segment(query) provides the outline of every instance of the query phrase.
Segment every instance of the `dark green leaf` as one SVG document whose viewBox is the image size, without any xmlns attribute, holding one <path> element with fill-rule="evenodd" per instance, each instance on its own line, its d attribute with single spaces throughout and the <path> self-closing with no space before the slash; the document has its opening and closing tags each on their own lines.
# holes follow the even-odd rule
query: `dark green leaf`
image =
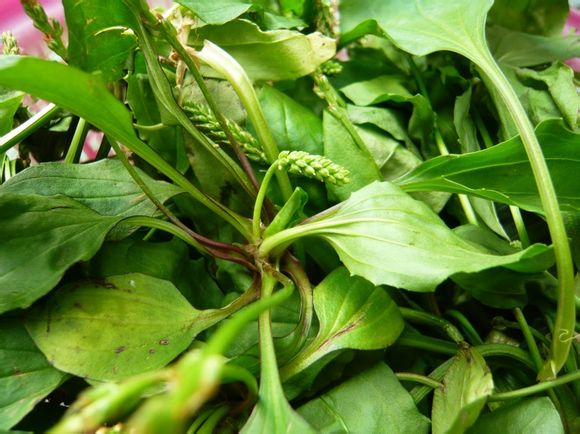
<svg viewBox="0 0 580 434">
<path fill-rule="evenodd" d="M 89 72 L 101 71 L 105 80 L 117 80 L 124 76 L 128 59 L 136 47 L 136 38 L 126 30 L 134 25 L 131 14 L 121 0 L 63 0 L 69 39 L 68 54 L 70 64 Z"/>
<path fill-rule="evenodd" d="M 345 349 L 372 350 L 385 348 L 393 343 L 402 331 L 404 325 L 402 317 L 396 305 L 383 288 L 376 287 L 366 280 L 355 276 L 350 276 L 347 270 L 342 267 L 329 274 L 314 290 L 314 308 L 320 324 L 317 335 L 287 366 L 282 369 L 281 374 L 286 377 L 285 372 L 298 373 L 298 367 L 302 370 L 309 366 L 330 352 Z"/>
<path fill-rule="evenodd" d="M 53 368 L 47 361 L 45 356 L 39 351 L 19 320 L 7 318 L 3 318 L 0 322 L 0 430 L 8 430 L 18 423 L 36 404 L 40 400 L 57 388 L 64 380 L 67 375 Z"/>
<path fill-rule="evenodd" d="M 569 5 L 567 0 L 495 0 L 493 6 L 490 11 L 490 20 L 507 28 L 528 33 L 547 35 L 558 35 L 562 33 L 563 27 L 569 12 Z"/>
<path fill-rule="evenodd" d="M 515 205 L 530 211 L 541 213 L 542 209 L 536 186 L 524 148 L 518 136 L 492 148 L 464 155 L 455 155 L 438 157 L 430 160 L 395 182 L 406 191 L 435 190 L 469 194 L 508 204 Z M 549 167 L 562 211 L 580 212 L 580 184 L 570 174 L 580 172 L 580 159 L 578 151 L 578 135 L 565 128 L 559 120 L 544 122 L 537 127 L 536 134 L 544 152 L 544 156 Z"/>
<path fill-rule="evenodd" d="M 205 26 L 191 33 L 189 44 L 199 47 L 207 39 L 224 49 L 240 63 L 252 80 L 285 80 L 294 79 L 312 73 L 319 65 L 333 57 L 335 53 L 335 41 L 318 33 L 306 35 L 296 31 L 284 30 L 268 31 L 264 32 L 254 23 L 243 20 L 236 20 L 220 26 Z"/>
<path fill-rule="evenodd" d="M 416 291 L 433 291 L 437 285 L 447 278 L 459 272 L 475 272 L 494 267 L 501 266 L 520 271 L 543 271 L 552 260 L 549 247 L 537 244 L 517 253 L 501 256 L 488 253 L 484 248 L 467 242 L 451 231 L 439 217 L 424 204 L 413 199 L 390 182 L 375 182 L 352 194 L 349 199 L 338 205 L 333 211 L 312 219 L 305 224 L 281 232 L 274 237 L 286 241 L 304 236 L 314 236 L 322 238 L 331 244 L 352 274 L 361 276 L 377 285 L 384 284 Z"/>
<path fill-rule="evenodd" d="M 380 364 L 367 370 L 299 408 L 298 412 L 321 434 L 332 434 L 367 433 L 380 434 L 403 433 L 429 433 L 430 421 L 418 411 L 411 397 L 398 381 L 392 371 L 387 365 Z"/>
<path fill-rule="evenodd" d="M 63 195 L 72 198 L 102 215 L 124 217 L 136 215 L 143 215 L 152 216 L 157 212 L 157 208 L 147 197 L 129 174 L 120 161 L 106 159 L 93 163 L 80 165 L 76 164 L 48 163 L 33 166 L 25 170 L 9 180 L 0 187 L 0 192 L 6 192 L 24 194 L 36 194 L 44 196 Z M 182 193 L 182 189 L 166 182 L 153 180 L 137 168 L 141 177 L 158 200 L 163 203 L 172 196 Z"/>
<path fill-rule="evenodd" d="M 549 37 L 520 32 L 512 31 L 500 26 L 489 26 L 487 32 L 488 42 L 491 50 L 498 62 L 504 65 L 514 67 L 528 67 L 565 60 L 576 57 L 580 57 L 580 36 L 574 35 Z"/>
<path fill-rule="evenodd" d="M 462 433 L 475 422 L 484 406 L 487 398 L 493 390 L 493 381 L 492 376 L 483 358 L 476 349 L 462 348 L 454 358 L 443 380 L 443 386 L 435 390 L 432 413 L 433 434 L 458 434 Z"/>
<path fill-rule="evenodd" d="M 487 434 L 491 433 L 514 434 L 563 434 L 565 431 L 559 414 L 550 398 L 546 397 L 540 397 L 520 400 L 515 402 L 507 403 L 490 413 L 483 414 L 471 428 L 466 432 L 469 434 Z"/>
<path fill-rule="evenodd" d="M 311 111 L 283 93 L 270 86 L 263 86 L 259 94 L 259 98 L 265 116 L 280 150 L 300 150 L 308 152 L 312 154 L 321 155 L 323 151 L 322 123 L 318 117 Z"/>
<path fill-rule="evenodd" d="M 140 373 L 163 367 L 187 348 L 197 334 L 214 323 L 212 319 L 200 318 L 200 312 L 193 308 L 171 282 L 135 273 L 110 277 L 102 281 L 89 280 L 72 283 L 56 291 L 38 311 L 28 317 L 26 326 L 33 339 L 54 366 L 66 372 L 97 380 L 118 380 Z"/>
<path fill-rule="evenodd" d="M 121 218 L 110 216 L 102 216 L 74 200 L 64 197 L 50 197 L 4 193 L 0 197 L 0 252 L 0 290 L 3 294 L 0 298 L 0 312 L 27 307 L 51 290 L 58 282 L 66 270 L 76 262 L 91 258 L 99 248 L 108 232 L 119 222 Z"/>
</svg>

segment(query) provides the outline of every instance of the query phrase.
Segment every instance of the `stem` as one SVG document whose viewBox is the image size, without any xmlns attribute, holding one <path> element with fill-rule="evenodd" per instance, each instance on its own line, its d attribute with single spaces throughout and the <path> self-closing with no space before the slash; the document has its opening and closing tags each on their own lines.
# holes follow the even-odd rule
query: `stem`
<svg viewBox="0 0 580 434">
<path fill-rule="evenodd" d="M 265 118 L 261 107 L 254 89 L 250 80 L 246 73 L 238 62 L 226 52 L 216 45 L 211 42 L 206 40 L 202 50 L 195 52 L 195 56 L 202 60 L 223 76 L 232 86 L 236 92 L 245 108 L 252 124 L 255 130 L 259 141 L 268 160 L 272 163 L 277 159 L 279 152 L 277 145 Z M 292 193 L 292 186 L 286 172 L 278 171 L 276 175 L 284 199 L 288 200 Z"/>
<path fill-rule="evenodd" d="M 123 224 L 137 226 L 143 226 L 162 230 L 171 234 L 179 238 L 203 254 L 207 253 L 206 249 L 185 231 L 172 223 L 147 216 L 132 216 L 121 220 L 120 224 Z"/>
<path fill-rule="evenodd" d="M 439 328 L 452 339 L 456 343 L 464 342 L 464 338 L 456 327 L 448 321 L 437 316 L 408 308 L 400 307 L 399 309 L 404 319 L 410 322 L 431 326 Z"/>
<path fill-rule="evenodd" d="M 203 350 L 205 354 L 220 354 L 226 351 L 245 324 L 251 321 L 264 311 L 271 309 L 288 298 L 292 293 L 294 289 L 293 285 L 288 285 L 274 294 L 270 297 L 261 299 L 249 305 L 235 315 L 227 322 L 221 325 L 219 329 L 214 333 Z"/>
<path fill-rule="evenodd" d="M 436 389 L 443 386 L 440 382 L 433 379 L 429 377 L 413 373 L 401 372 L 397 372 L 395 375 L 399 381 L 407 381 L 416 382 L 430 387 Z"/>
<path fill-rule="evenodd" d="M 453 318 L 457 320 L 461 326 L 469 341 L 473 345 L 479 345 L 483 344 L 483 341 L 476 330 L 466 317 L 460 312 L 456 310 L 452 309 L 445 312 L 445 315 Z"/>
<path fill-rule="evenodd" d="M 520 209 L 516 206 L 510 205 L 509 208 L 516 227 L 517 232 L 523 248 L 524 249 L 530 246 L 530 241 Z"/>
<path fill-rule="evenodd" d="M 287 252 L 285 259 L 285 271 L 291 276 L 297 287 L 300 295 L 301 303 L 299 326 L 300 327 L 297 331 L 296 340 L 295 344 L 298 351 L 305 342 L 311 328 L 314 312 L 313 289 L 307 274 L 299 260 Z"/>
<path fill-rule="evenodd" d="M 493 394 L 487 398 L 491 401 L 501 401 L 524 397 L 538 393 L 572 382 L 580 380 L 580 370 L 575 372 L 567 374 L 555 379 L 546 381 L 530 386 L 516 390 L 497 394 Z"/>
<path fill-rule="evenodd" d="M 507 357 L 520 362 L 534 372 L 534 364 L 527 352 L 517 347 L 505 344 L 497 344 L 488 343 L 473 347 L 478 350 L 483 357 Z"/>
<path fill-rule="evenodd" d="M 3 153 L 14 146 L 33 133 L 58 114 L 61 109 L 53 104 L 49 104 L 29 119 L 0 138 L 0 153 Z"/>
<path fill-rule="evenodd" d="M 566 231 L 555 190 L 544 156 L 531 123 L 515 92 L 510 85 L 507 79 L 489 52 L 485 50 L 482 54 L 485 61 L 479 62 L 479 66 L 496 88 L 498 94 L 503 100 L 512 116 L 519 133 L 529 159 L 536 183 L 554 248 L 559 281 L 559 292 L 556 319 L 550 354 L 539 374 L 539 379 L 543 381 L 554 378 L 565 363 L 570 350 L 575 324 L 575 290 L 573 264 Z"/>
<path fill-rule="evenodd" d="M 194 78 L 210 108 L 224 132 L 238 159 L 242 166 L 242 168 L 256 191 L 260 188 L 253 170 L 247 157 L 241 149 L 240 145 L 234 137 L 223 115 L 219 109 L 200 72 L 192 57 L 188 47 L 184 47 L 175 34 L 175 28 L 166 20 L 162 19 L 158 27 L 165 38 L 180 57 L 187 67 Z"/>
<path fill-rule="evenodd" d="M 397 340 L 394 344 L 430 351 L 436 353 L 454 356 L 458 351 L 458 346 L 445 340 L 424 336 L 420 334 L 407 332 L 404 331 L 402 335 Z"/>
<path fill-rule="evenodd" d="M 78 123 L 76 127 L 75 132 L 68 150 L 67 151 L 64 161 L 65 164 L 73 164 L 77 159 L 77 155 L 79 150 L 79 146 L 84 142 L 84 138 L 86 137 L 87 125 L 86 121 L 82 118 L 79 118 Z"/>
<path fill-rule="evenodd" d="M 457 194 L 459 200 L 463 210 L 468 222 L 471 224 L 478 226 L 479 224 L 476 214 L 471 204 L 467 195 L 463 194 Z M 440 154 L 444 156 L 449 155 L 448 149 L 445 143 L 437 126 L 435 126 L 435 130 L 434 134 L 436 143 Z"/>
<path fill-rule="evenodd" d="M 263 205 L 270 182 L 274 174 L 277 173 L 277 160 L 269 167 L 263 179 L 257 194 L 254 206 L 252 224 L 253 222 L 253 234 L 254 240 L 259 240 L 261 233 L 261 213 Z"/>
<path fill-rule="evenodd" d="M 438 382 L 438 383 L 442 381 L 446 373 L 454 362 L 454 358 L 450 358 L 441 364 L 430 373 L 428 377 L 432 380 Z M 433 389 L 431 385 L 419 386 L 414 388 L 409 392 L 413 399 L 416 405 L 424 399 Z"/>
<path fill-rule="evenodd" d="M 156 97 L 163 106 L 188 133 L 199 143 L 221 164 L 233 175 L 241 186 L 252 196 L 255 191 L 242 170 L 223 150 L 217 149 L 211 141 L 196 128 L 174 99 L 172 89 L 164 72 L 159 64 L 157 55 L 152 42 L 142 21 L 142 17 L 146 20 L 151 19 L 150 15 L 148 11 L 144 15 L 141 6 L 135 4 L 128 0 L 124 0 L 128 7 L 134 14 L 137 24 L 134 30 L 138 38 L 141 50 L 145 58 L 151 86 Z"/>
<path fill-rule="evenodd" d="M 533 361 L 536 366 L 536 370 L 540 371 L 542 367 L 542 361 L 539 350 L 536 343 L 534 338 L 523 313 L 520 308 L 514 308 L 513 312 L 516 319 L 519 325 L 523 335 L 528 347 L 528 351 Z"/>
</svg>

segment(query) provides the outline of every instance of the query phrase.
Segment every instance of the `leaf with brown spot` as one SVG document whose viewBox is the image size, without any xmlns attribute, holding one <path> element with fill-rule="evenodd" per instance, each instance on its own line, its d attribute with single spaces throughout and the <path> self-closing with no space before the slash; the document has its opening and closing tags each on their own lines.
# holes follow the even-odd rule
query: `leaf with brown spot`
<svg viewBox="0 0 580 434">
<path fill-rule="evenodd" d="M 59 289 L 37 310 L 30 314 L 25 326 L 40 349 L 58 369 L 95 380 L 120 380 L 129 376 L 163 367 L 186 349 L 197 334 L 219 320 L 219 315 L 207 316 L 192 307 L 171 282 L 135 273 L 110 277 L 103 281 L 87 280 L 66 285 Z"/>
</svg>

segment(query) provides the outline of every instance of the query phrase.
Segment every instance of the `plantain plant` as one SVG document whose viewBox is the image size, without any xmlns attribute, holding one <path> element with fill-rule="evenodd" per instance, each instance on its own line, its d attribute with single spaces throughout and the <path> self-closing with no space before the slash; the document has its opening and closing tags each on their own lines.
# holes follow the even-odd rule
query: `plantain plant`
<svg viewBox="0 0 580 434">
<path fill-rule="evenodd" d="M 178 1 L 167 9 L 152 9 L 142 0 L 63 0 L 69 45 L 61 40 L 63 29 L 35 1 L 21 1 L 61 62 L 20 55 L 16 39 L 3 34 L 4 55 L 0 56 L 0 400 L 0 430 L 19 432 L 256 433 L 527 432 L 575 432 L 579 425 L 580 381 L 577 323 L 580 216 L 580 185 L 574 175 L 580 168 L 577 118 L 579 103 L 574 72 L 560 61 L 580 55 L 578 36 L 560 36 L 568 10 L 567 2 L 549 0 L 550 7 L 534 3 L 527 12 L 519 3 L 485 0 L 448 2 L 363 0 L 250 2 L 246 0 Z M 95 155 L 85 156 L 87 135 L 102 137 Z M 31 98 L 44 100 L 45 107 L 33 115 L 25 106 Z"/>
</svg>

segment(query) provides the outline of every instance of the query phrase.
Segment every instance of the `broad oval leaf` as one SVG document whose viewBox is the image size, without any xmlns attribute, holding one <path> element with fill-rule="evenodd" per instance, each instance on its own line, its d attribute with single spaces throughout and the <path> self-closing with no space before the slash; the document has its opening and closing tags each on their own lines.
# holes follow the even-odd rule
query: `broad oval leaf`
<svg viewBox="0 0 580 434">
<path fill-rule="evenodd" d="M 212 325 L 216 320 L 200 317 L 200 312 L 192 307 L 171 282 L 136 273 L 95 280 L 75 282 L 64 286 L 54 293 L 39 309 L 28 316 L 26 326 L 33 339 L 52 364 L 59 369 L 83 377 L 98 380 L 118 380 L 140 373 L 163 367 L 186 349 L 196 335 L 202 330 Z"/>
<path fill-rule="evenodd" d="M 443 380 L 443 386 L 435 390 L 432 412 L 433 434 L 458 434 L 462 433 L 475 422 L 484 406 L 487 398 L 493 390 L 493 381 L 492 376 L 482 356 L 473 348 L 462 348 L 454 358 Z"/>
<path fill-rule="evenodd" d="M 562 434 L 565 432 L 560 415 L 549 397 L 540 397 L 536 398 L 530 398 L 508 403 L 489 413 L 483 414 L 467 432 L 469 434 L 487 434 L 491 433 L 514 434 Z"/>
<path fill-rule="evenodd" d="M 111 216 L 103 216 L 67 197 L 47 197 L 29 194 L 1 193 L 0 198 L 0 267 L 0 313 L 18 308 L 25 308 L 50 291 L 58 282 L 66 270 L 76 262 L 90 259 L 98 250 L 107 234 L 122 218 Z"/>
<path fill-rule="evenodd" d="M 486 56 L 485 23 L 487 14 L 494 0 L 449 1 L 443 2 L 424 0 L 392 1 L 376 0 L 344 0 L 341 4 L 341 24 L 344 40 L 351 40 L 370 32 L 383 31 L 404 51 L 421 56 L 437 51 L 453 51 L 473 60 Z"/>
<path fill-rule="evenodd" d="M 394 181 L 398 185 L 407 192 L 432 190 L 469 194 L 520 207 L 533 212 L 543 213 L 542 207 L 530 165 L 520 138 L 518 136 L 491 148 L 467 154 L 443 156 L 432 159 L 422 164 L 412 171 Z M 580 156 L 579 135 L 565 128 L 561 120 L 549 120 L 541 123 L 536 129 L 536 134 L 541 145 L 558 197 L 561 210 L 576 213 L 580 213 L 580 184 L 572 174 L 580 172 Z"/>
<path fill-rule="evenodd" d="M 462 272 L 470 273 L 501 266 L 518 271 L 534 272 L 543 271 L 553 262 L 549 246 L 536 244 L 525 250 L 503 256 L 491 254 L 483 248 L 466 241 L 450 230 L 440 218 L 425 204 L 415 200 L 393 184 L 386 182 L 375 182 L 354 193 L 346 200 L 330 211 L 313 218 L 304 224 L 281 232 L 265 240 L 262 248 L 268 248 L 272 245 L 284 245 L 295 239 L 306 236 L 320 237 L 333 246 L 342 261 L 352 274 L 362 276 L 376 285 L 385 284 L 414 291 L 433 291 L 437 285 L 452 275 Z"/>
<path fill-rule="evenodd" d="M 363 433 L 384 434 L 399 433 L 428 434 L 430 425 L 429 420 L 418 411 L 410 395 L 398 381 L 392 370 L 386 365 L 381 363 L 352 378 L 319 397 L 301 406 L 297 411 L 321 434 L 338 434 Z"/>
<path fill-rule="evenodd" d="M 383 288 L 375 286 L 366 280 L 355 276 L 349 276 L 349 272 L 345 268 L 341 267 L 331 273 L 313 290 L 314 308 L 320 324 L 316 337 L 286 366 L 281 371 L 282 376 L 288 376 L 289 371 L 294 374 L 304 369 L 331 352 L 342 349 L 374 350 L 388 347 L 397 339 L 404 327 L 404 321 L 396 305 Z"/>
<path fill-rule="evenodd" d="M 102 215 L 125 217 L 136 215 L 144 215 L 153 216 L 158 209 L 143 192 L 126 170 L 121 162 L 117 160 L 106 159 L 97 162 L 86 164 L 76 164 L 46 163 L 32 166 L 10 179 L 0 187 L 0 192 L 8 192 L 24 194 L 37 194 L 45 196 L 63 195 L 74 199 Z M 154 180 L 137 168 L 141 177 L 157 199 L 164 202 L 173 196 L 182 193 L 182 189 L 166 182 Z"/>
<path fill-rule="evenodd" d="M 296 31 L 286 30 L 263 31 L 254 23 L 244 20 L 235 20 L 220 26 L 205 26 L 191 33 L 189 44 L 198 47 L 202 46 L 204 40 L 208 40 L 219 46 L 226 51 L 239 62 L 252 80 L 291 80 L 312 73 L 324 62 L 332 58 L 335 53 L 335 41 L 319 33 L 314 33 L 306 35 Z"/>
<path fill-rule="evenodd" d="M 55 369 L 49 364 L 45 357 L 38 349 L 19 320 L 12 318 L 3 318 L 0 323 L 0 430 L 8 430 L 18 423 L 39 401 L 54 390 L 67 378 L 66 374 Z"/>
</svg>

